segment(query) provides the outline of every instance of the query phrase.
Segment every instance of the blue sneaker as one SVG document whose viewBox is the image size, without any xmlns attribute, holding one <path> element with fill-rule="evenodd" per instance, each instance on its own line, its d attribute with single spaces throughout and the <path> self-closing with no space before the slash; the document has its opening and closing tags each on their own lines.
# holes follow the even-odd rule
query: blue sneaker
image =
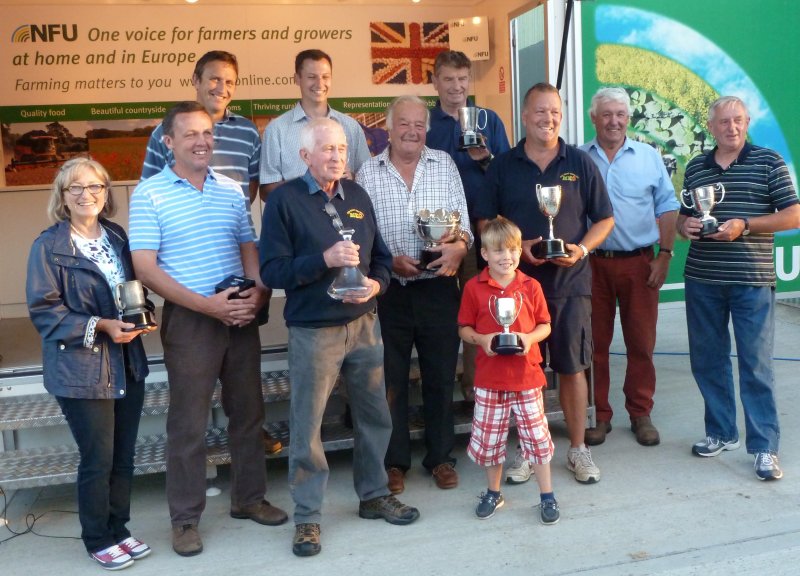
<svg viewBox="0 0 800 576">
<path fill-rule="evenodd" d="M 482 493 L 479 497 L 479 503 L 475 511 L 479 519 L 486 519 L 490 518 L 494 515 L 496 510 L 504 505 L 504 498 L 501 492 L 498 496 L 488 493 Z"/>
<path fill-rule="evenodd" d="M 547 499 L 540 502 L 540 520 L 543 525 L 551 525 L 557 523 L 560 518 L 560 513 L 558 504 L 556 500 Z"/>
<path fill-rule="evenodd" d="M 739 449 L 740 443 L 738 439 L 728 441 L 717 438 L 708 435 L 705 439 L 694 444 L 692 448 L 692 453 L 697 456 L 704 457 L 711 457 L 719 455 L 723 451 Z"/>
<path fill-rule="evenodd" d="M 757 477 L 761 480 L 777 480 L 782 478 L 783 473 L 779 465 L 779 460 L 777 455 L 766 452 L 760 452 L 755 455 L 755 460 L 754 465 Z"/>
</svg>

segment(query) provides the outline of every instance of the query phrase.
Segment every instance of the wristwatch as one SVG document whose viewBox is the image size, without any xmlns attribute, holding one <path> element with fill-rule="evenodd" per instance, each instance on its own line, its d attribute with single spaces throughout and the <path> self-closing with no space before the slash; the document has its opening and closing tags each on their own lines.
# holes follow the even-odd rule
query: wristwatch
<svg viewBox="0 0 800 576">
<path fill-rule="evenodd" d="M 582 251 L 583 253 L 580 258 L 580 260 L 582 260 L 586 258 L 589 254 L 589 252 L 587 248 L 584 244 L 580 243 L 579 242 L 578 246 Z"/>
<path fill-rule="evenodd" d="M 744 226 L 744 228 L 741 234 L 741 236 L 748 236 L 750 233 L 750 228 L 749 219 L 745 218 L 743 218 Z"/>
<path fill-rule="evenodd" d="M 659 254 L 662 253 L 668 254 L 671 258 L 672 257 L 674 256 L 674 252 L 673 249 L 663 248 L 664 247 L 659 247 Z"/>
</svg>

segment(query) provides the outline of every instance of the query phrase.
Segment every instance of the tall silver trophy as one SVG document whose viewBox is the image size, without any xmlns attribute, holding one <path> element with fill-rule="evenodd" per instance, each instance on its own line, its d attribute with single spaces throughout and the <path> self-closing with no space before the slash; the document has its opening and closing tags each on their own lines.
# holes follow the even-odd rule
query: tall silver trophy
<svg viewBox="0 0 800 576">
<path fill-rule="evenodd" d="M 514 292 L 513 297 L 498 297 L 492 294 L 489 299 L 489 309 L 491 314 L 494 319 L 502 328 L 502 332 L 494 336 L 490 346 L 491 350 L 500 355 L 511 355 L 520 353 L 525 349 L 519 336 L 515 333 L 510 333 L 510 326 L 516 321 L 523 304 L 523 296 L 518 292 Z"/>
<path fill-rule="evenodd" d="M 565 241 L 554 237 L 554 233 L 553 222 L 560 209 L 562 196 L 562 189 L 560 185 L 546 187 L 542 187 L 541 184 L 536 184 L 536 194 L 540 211 L 549 219 L 549 238 L 544 239 L 537 244 L 533 246 L 533 256 L 539 259 L 551 259 L 570 256 L 565 249 Z"/>
<path fill-rule="evenodd" d="M 432 211 L 425 209 L 417 212 L 415 230 L 418 235 L 426 244 L 420 254 L 418 268 L 422 270 L 428 269 L 428 265 L 440 257 L 440 252 L 432 250 L 453 235 L 459 233 L 461 229 L 461 216 L 458 210 L 449 211 L 442 208 Z"/>
<path fill-rule="evenodd" d="M 488 112 L 484 109 L 473 107 L 461 107 L 458 111 L 459 123 L 461 131 L 461 135 L 459 138 L 459 150 L 463 150 L 485 146 L 483 138 L 479 131 L 485 129 L 488 119 Z M 481 114 L 484 122 L 481 125 Z"/>
<path fill-rule="evenodd" d="M 720 183 L 698 187 L 691 190 L 681 190 L 681 203 L 688 209 L 692 209 L 696 212 L 701 213 L 700 221 L 702 226 L 699 236 L 703 237 L 717 232 L 719 228 L 718 220 L 710 214 L 714 206 L 722 202 L 725 196 L 725 187 Z M 720 191 L 720 196 L 717 200 L 716 193 Z"/>
<path fill-rule="evenodd" d="M 154 328 L 157 326 L 152 305 L 146 301 L 141 281 L 137 280 L 123 282 L 116 286 L 114 292 L 116 304 L 121 314 L 121 320 L 124 322 L 134 324 L 134 328 L 127 329 L 127 331 L 141 330 L 147 328 Z"/>
<path fill-rule="evenodd" d="M 360 297 L 368 295 L 372 289 L 368 280 L 356 266 L 346 266 L 340 268 L 336 277 L 327 290 L 328 295 L 332 298 L 340 301 L 350 297 Z M 343 241 L 351 241 L 354 233 L 354 229 L 342 229 L 338 231 Z"/>
</svg>

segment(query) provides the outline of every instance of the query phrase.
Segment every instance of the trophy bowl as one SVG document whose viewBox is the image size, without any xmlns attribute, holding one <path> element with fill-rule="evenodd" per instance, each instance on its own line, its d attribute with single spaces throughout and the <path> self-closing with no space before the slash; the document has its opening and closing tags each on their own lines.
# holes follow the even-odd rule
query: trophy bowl
<svg viewBox="0 0 800 576">
<path fill-rule="evenodd" d="M 542 187 L 541 184 L 536 184 L 536 194 L 540 211 L 548 218 L 549 224 L 549 238 L 543 239 L 532 248 L 532 253 L 535 258 L 543 260 L 566 257 L 570 256 L 565 249 L 565 244 L 564 240 L 554 237 L 554 232 L 553 225 L 554 219 L 560 210 L 562 195 L 562 189 L 560 185 L 546 187 Z"/>
<path fill-rule="evenodd" d="M 716 218 L 710 215 L 710 213 L 714 206 L 722 202 L 725 196 L 725 188 L 720 182 L 713 185 L 702 186 L 689 190 L 682 190 L 680 199 L 683 206 L 701 214 L 700 220 L 702 227 L 699 234 L 700 238 L 716 233 L 719 228 L 719 224 Z M 717 191 L 721 193 L 719 199 L 716 198 Z"/>
<path fill-rule="evenodd" d="M 421 252 L 417 268 L 421 270 L 435 270 L 428 268 L 428 264 L 440 258 L 440 253 L 430 249 L 440 245 L 451 236 L 460 232 L 461 226 L 461 217 L 458 210 L 451 211 L 441 208 L 432 212 L 426 209 L 420 210 L 416 217 L 415 230 L 418 235 L 426 244 Z"/>
<path fill-rule="evenodd" d="M 124 329 L 125 332 L 140 330 L 157 327 L 154 312 L 154 306 L 146 300 L 141 281 L 137 280 L 123 282 L 116 286 L 114 292 L 116 304 L 118 309 L 121 313 L 121 320 L 124 322 L 134 324 L 134 328 Z"/>
<path fill-rule="evenodd" d="M 472 148 L 485 147 L 483 136 L 478 131 L 485 129 L 488 119 L 488 112 L 484 109 L 468 106 L 459 108 L 458 113 L 458 117 L 461 134 L 459 138 L 459 150 L 463 151 Z M 483 114 L 483 123 L 479 122 Z"/>
<path fill-rule="evenodd" d="M 514 292 L 513 297 L 498 297 L 492 294 L 489 299 L 489 307 L 490 313 L 496 322 L 502 327 L 503 331 L 493 337 L 490 346 L 491 350 L 500 355 L 511 355 L 523 353 L 524 347 L 519 336 L 515 333 L 510 333 L 510 327 L 516 320 L 522 307 L 523 301 L 522 295 L 518 292 Z"/>
</svg>

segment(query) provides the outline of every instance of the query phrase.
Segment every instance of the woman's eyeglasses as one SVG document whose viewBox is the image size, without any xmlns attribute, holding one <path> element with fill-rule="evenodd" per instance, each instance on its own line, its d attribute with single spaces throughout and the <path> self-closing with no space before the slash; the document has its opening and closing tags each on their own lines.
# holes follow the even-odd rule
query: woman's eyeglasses
<svg viewBox="0 0 800 576">
<path fill-rule="evenodd" d="M 73 184 L 63 190 L 72 195 L 77 197 L 83 194 L 84 191 L 88 190 L 88 192 L 94 196 L 97 196 L 105 190 L 105 184 L 90 184 L 85 186 L 78 184 Z"/>
</svg>

